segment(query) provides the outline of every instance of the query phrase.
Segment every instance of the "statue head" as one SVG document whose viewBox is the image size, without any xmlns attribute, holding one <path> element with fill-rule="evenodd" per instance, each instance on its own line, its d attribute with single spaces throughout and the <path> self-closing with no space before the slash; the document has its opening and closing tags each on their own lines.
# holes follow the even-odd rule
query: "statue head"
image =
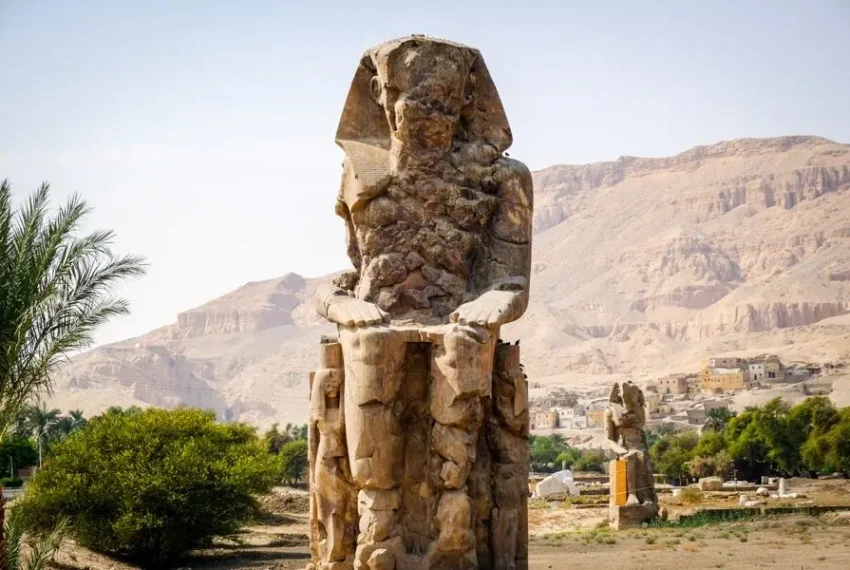
<svg viewBox="0 0 850 570">
<path fill-rule="evenodd" d="M 633 384 L 630 382 L 624 382 L 622 389 L 622 394 L 623 404 L 627 411 L 632 412 L 642 411 L 645 405 L 644 395 L 638 386 Z"/>
<path fill-rule="evenodd" d="M 367 51 L 360 61 L 347 98 L 335 140 L 350 156 L 365 162 L 381 160 L 381 151 L 400 146 L 411 152 L 449 151 L 455 141 L 486 142 L 499 154 L 510 146 L 512 137 L 502 104 L 483 59 L 477 50 L 452 42 L 421 36 L 413 36 L 387 42 Z"/>
</svg>

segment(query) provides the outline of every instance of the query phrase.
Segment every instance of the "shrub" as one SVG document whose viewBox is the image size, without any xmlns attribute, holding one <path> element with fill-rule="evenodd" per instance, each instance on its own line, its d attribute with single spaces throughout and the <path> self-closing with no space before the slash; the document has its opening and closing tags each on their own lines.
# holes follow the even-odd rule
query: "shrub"
<svg viewBox="0 0 850 570">
<path fill-rule="evenodd" d="M 694 487 L 684 487 L 682 491 L 681 497 L 683 502 L 693 504 L 701 502 L 703 498 L 702 492 L 698 489 Z"/>
<path fill-rule="evenodd" d="M 281 465 L 281 477 L 283 481 L 290 485 L 299 482 L 303 477 L 308 465 L 308 445 L 306 440 L 297 440 L 284 444 L 281 448 L 279 453 Z"/>
<path fill-rule="evenodd" d="M 604 473 L 604 467 L 607 458 L 605 452 L 601 450 L 592 449 L 588 450 L 583 450 L 578 458 L 573 465 L 573 469 L 576 471 L 591 472 Z"/>
<path fill-rule="evenodd" d="M 23 486 L 23 481 L 19 478 L 7 477 L 3 477 L 5 478 L 0 478 L 0 488 L 19 488 Z"/>
<path fill-rule="evenodd" d="M 36 528 L 49 529 L 58 517 L 66 516 L 72 521 L 72 533 L 80 544 L 94 550 L 125 556 L 144 565 L 161 567 L 173 562 L 193 548 L 210 544 L 212 537 L 232 534 L 257 511 L 252 493 L 269 491 L 279 474 L 277 464 L 248 425 L 218 425 L 212 413 L 182 408 L 175 410 L 150 409 L 130 414 L 108 414 L 94 419 L 73 437 L 57 445 L 51 459 L 31 482 L 30 490 L 19 507 L 28 523 Z"/>
</svg>

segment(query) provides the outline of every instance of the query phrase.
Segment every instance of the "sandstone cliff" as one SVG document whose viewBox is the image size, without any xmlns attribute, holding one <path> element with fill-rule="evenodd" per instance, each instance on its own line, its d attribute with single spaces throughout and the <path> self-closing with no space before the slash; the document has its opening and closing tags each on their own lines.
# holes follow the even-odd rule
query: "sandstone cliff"
<svg viewBox="0 0 850 570">
<path fill-rule="evenodd" d="M 774 351 L 788 358 L 818 361 L 850 356 L 850 291 L 850 146 L 815 137 L 785 137 L 773 139 L 743 139 L 693 149 L 669 158 L 622 157 L 612 162 L 578 166 L 558 165 L 535 173 L 535 251 L 531 305 L 524 319 L 503 331 L 506 338 L 522 338 L 523 358 L 528 375 L 550 385 L 598 379 L 599 374 L 626 374 L 637 377 L 697 367 L 698 360 L 710 352 L 738 353 Z M 252 283 L 207 304 L 180 314 L 177 323 L 139 338 L 94 350 L 75 359 L 59 378 L 57 405 L 93 410 L 113 404 L 144 403 L 170 406 L 178 402 L 216 409 L 223 416 L 261 423 L 304 420 L 306 412 L 306 373 L 314 367 L 318 335 L 332 330 L 314 314 L 309 298 L 319 280 L 289 274 L 281 278 Z"/>
</svg>

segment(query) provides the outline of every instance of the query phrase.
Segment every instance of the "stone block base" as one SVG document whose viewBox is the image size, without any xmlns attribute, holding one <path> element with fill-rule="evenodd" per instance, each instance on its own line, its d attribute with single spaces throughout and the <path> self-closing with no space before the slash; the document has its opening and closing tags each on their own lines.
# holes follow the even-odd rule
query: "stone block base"
<svg viewBox="0 0 850 570">
<path fill-rule="evenodd" d="M 654 513 L 644 505 L 609 505 L 609 523 L 611 528 L 615 530 L 622 530 L 632 528 L 640 527 L 642 523 L 648 522 L 654 518 Z"/>
</svg>

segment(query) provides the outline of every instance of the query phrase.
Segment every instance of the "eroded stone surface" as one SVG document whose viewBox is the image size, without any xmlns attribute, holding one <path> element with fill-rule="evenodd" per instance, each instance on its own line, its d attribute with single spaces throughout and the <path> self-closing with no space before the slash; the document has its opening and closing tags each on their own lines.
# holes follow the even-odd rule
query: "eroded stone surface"
<svg viewBox="0 0 850 570">
<path fill-rule="evenodd" d="M 318 312 L 339 326 L 339 360 L 314 373 L 311 400 L 311 493 L 314 501 L 313 564 L 319 570 L 346 563 L 357 569 L 525 568 L 527 553 L 528 386 L 519 363 L 519 347 L 498 342 L 499 327 L 520 317 L 528 304 L 531 242 L 532 182 L 526 166 L 502 154 L 511 144 L 511 132 L 499 97 L 479 51 L 451 42 L 416 36 L 385 43 L 367 52 L 360 60 L 335 138 L 346 154 L 336 211 L 347 224 L 347 251 L 355 268 L 316 292 Z"/>
</svg>

